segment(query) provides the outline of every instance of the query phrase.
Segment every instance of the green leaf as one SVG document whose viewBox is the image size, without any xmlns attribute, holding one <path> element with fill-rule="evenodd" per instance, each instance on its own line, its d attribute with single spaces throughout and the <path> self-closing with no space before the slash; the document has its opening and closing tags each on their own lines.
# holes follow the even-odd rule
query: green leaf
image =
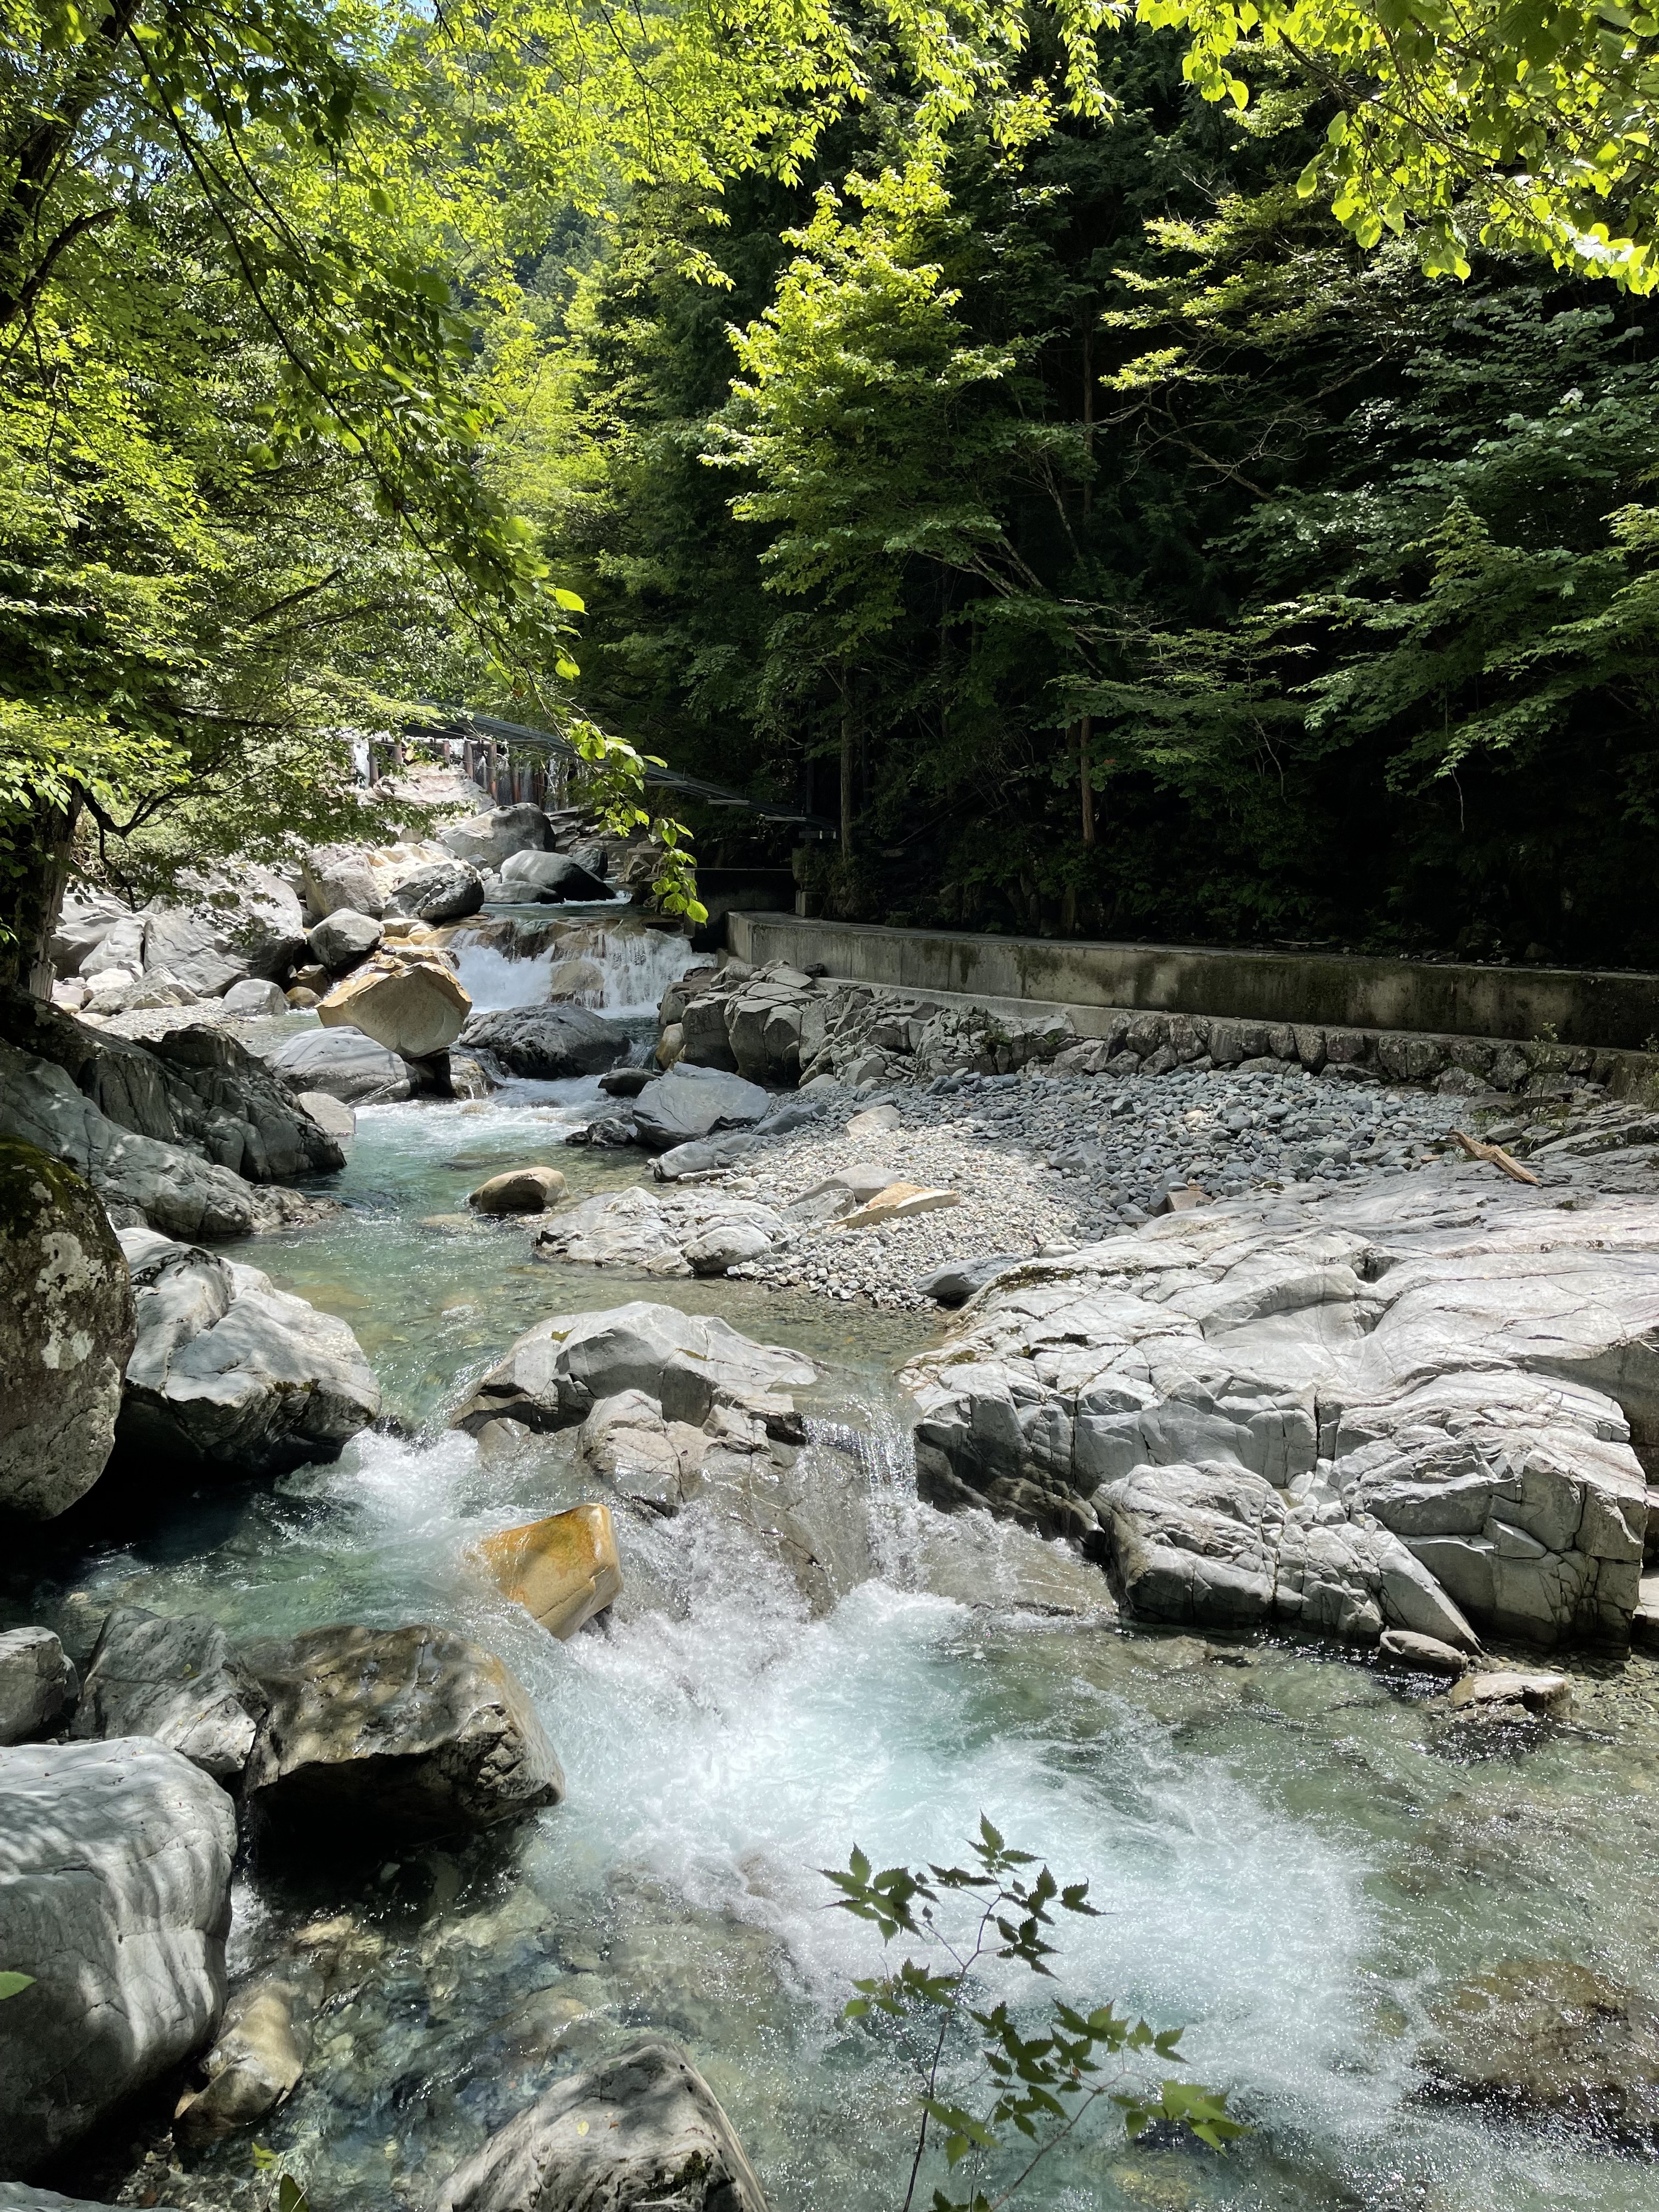
<svg viewBox="0 0 1659 2212">
<path fill-rule="evenodd" d="M 35 1984 L 35 1978 L 14 1970 L 0 1971 L 0 2000 L 15 1996 Z"/>
</svg>

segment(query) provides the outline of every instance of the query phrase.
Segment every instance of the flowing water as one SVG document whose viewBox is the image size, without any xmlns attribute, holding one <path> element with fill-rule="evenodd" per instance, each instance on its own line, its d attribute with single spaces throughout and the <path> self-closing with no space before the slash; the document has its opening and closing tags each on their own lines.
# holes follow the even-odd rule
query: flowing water
<svg viewBox="0 0 1659 2212">
<path fill-rule="evenodd" d="M 783 2211 L 872 2212 L 899 2203 L 908 2154 L 903 2076 L 892 2044 L 839 2019 L 853 1978 L 878 1970 L 874 1932 L 830 1910 L 820 1874 L 859 1842 L 878 1863 L 957 1855 L 982 1811 L 1067 1879 L 1087 1876 L 1101 1917 L 1061 1928 L 1060 1988 L 1188 2026 L 1193 2073 L 1229 2087 L 1255 2132 L 1225 2154 L 1093 2131 L 1041 2168 L 1023 2201 L 1048 2212 L 1153 2206 L 1171 2212 L 1652 2212 L 1656 2168 L 1587 2138 L 1433 2100 L 1415 2055 L 1448 1989 L 1503 1958 L 1578 1961 L 1653 1993 L 1659 1988 L 1659 1671 L 1644 1661 L 1577 1665 L 1577 1723 L 1522 1745 L 1472 1739 L 1334 1646 L 1130 1634 L 1083 1607 L 1094 1586 L 1078 1565 L 977 1515 L 946 1522 L 916 1503 L 893 1369 L 928 1336 L 927 1322 L 728 1284 L 635 1282 L 531 1260 L 523 1229 L 465 1218 L 464 1193 L 498 1165 L 547 1158 L 584 1188 L 634 1178 L 639 1161 L 561 1147 L 592 1085 L 520 1085 L 480 1109 L 415 1103 L 364 1111 L 334 1223 L 248 1247 L 243 1255 L 354 1326 L 406 1433 L 365 1436 L 337 1464 L 161 1508 L 117 1537 L 61 1533 L 9 1566 L 0 1620 L 49 1618 L 79 1643 L 111 1601 L 210 1611 L 241 1636 L 343 1620 L 450 1623 L 501 1653 L 530 1688 L 567 1771 L 568 1800 L 512 1833 L 363 1864 L 246 1868 L 237 1884 L 234 1963 L 257 1965 L 305 1917 L 348 1915 L 352 1944 L 300 2089 L 259 2134 L 325 2212 L 425 2200 L 452 2164 L 540 2089 L 630 2025 L 655 2025 L 691 2045 Z M 592 1493 L 556 1438 L 503 1463 L 443 1424 L 465 1386 L 535 1317 L 634 1297 L 712 1312 L 823 1362 L 808 1460 L 828 1512 L 858 1521 L 866 1560 L 815 1616 L 787 1574 L 741 1531 L 694 1510 L 646 1529 L 619 1516 L 628 1594 L 610 1628 L 557 1645 L 467 1570 L 476 1537 Z M 260 2203 L 245 2137 L 213 2152 L 189 2184 L 193 2203 Z M 91 2175 L 106 2187 L 137 2171 L 118 2153 Z"/>
</svg>

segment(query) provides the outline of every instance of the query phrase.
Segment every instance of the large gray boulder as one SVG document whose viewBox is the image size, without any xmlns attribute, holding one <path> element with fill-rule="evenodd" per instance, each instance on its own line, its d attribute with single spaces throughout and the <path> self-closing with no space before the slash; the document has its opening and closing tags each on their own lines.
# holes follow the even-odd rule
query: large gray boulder
<svg viewBox="0 0 1659 2212">
<path fill-rule="evenodd" d="M 85 1493 L 100 1476 L 112 1447 L 125 1369 L 135 1340 L 135 1316 L 126 1262 L 101 1205 L 83 1177 L 34 1146 L 0 1137 L 0 1512 L 34 1519 L 52 1518 Z"/>
<path fill-rule="evenodd" d="M 136 1606 L 121 1606 L 106 1617 L 92 1654 L 70 1735 L 76 1741 L 146 1736 L 179 1752 L 229 1790 L 239 1787 L 255 1743 L 260 1698 L 251 1680 L 234 1661 L 222 1629 L 205 1616 L 161 1617 Z"/>
<path fill-rule="evenodd" d="M 345 1104 L 353 1106 L 403 1101 L 415 1094 L 416 1079 L 408 1062 L 353 1027 L 308 1030 L 283 1042 L 267 1061 L 272 1071 L 301 1091 L 321 1091 Z"/>
<path fill-rule="evenodd" d="M 159 904 L 146 910 L 142 963 L 146 971 L 162 969 L 204 998 L 221 997 L 233 984 L 251 975 L 272 981 L 284 975 L 305 952 L 305 921 L 297 895 L 283 878 L 269 869 L 249 863 L 238 869 L 234 882 L 204 883 L 196 902 Z"/>
<path fill-rule="evenodd" d="M 1022 1263 L 982 1290 L 941 1349 L 914 1361 L 905 1376 L 918 1401 L 918 1475 L 924 1494 L 946 1504 L 971 1499 L 1097 1547 L 1135 1609 L 1156 1619 L 1237 1620 L 1241 1610 L 1368 1635 L 1374 1621 L 1462 1642 L 1433 1613 L 1534 1639 L 1627 1636 L 1638 1597 L 1647 1510 L 1645 1479 L 1629 1439 L 1659 1416 L 1659 1209 L 1648 1199 L 1609 1198 L 1563 1210 L 1541 1192 L 1483 1192 L 1426 1174 L 1412 1184 L 1291 1206 L 1270 1196 L 1182 1214 L 1063 1259 Z"/>
<path fill-rule="evenodd" d="M 386 914 L 432 924 L 459 919 L 478 911 L 483 904 L 483 887 L 480 872 L 460 859 L 451 858 L 427 864 L 400 880 L 386 903 Z"/>
<path fill-rule="evenodd" d="M 583 2072 L 560 2081 L 492 2136 L 441 2186 L 436 2212 L 766 2212 L 765 2195 L 724 2111 L 684 2049 L 665 2039 L 649 2034 L 635 2039 Z"/>
<path fill-rule="evenodd" d="M 65 1655 L 59 1637 L 42 1626 L 28 1626 L 0 1633 L 0 1748 L 27 1741 L 56 1725 L 75 1698 L 77 1684 L 76 1670 Z"/>
<path fill-rule="evenodd" d="M 606 900 L 612 896 L 605 884 L 568 854 L 523 850 L 507 857 L 498 871 L 502 900 L 549 902 Z"/>
<path fill-rule="evenodd" d="M 785 1237 L 785 1223 L 775 1209 L 705 1184 L 677 1192 L 672 1185 L 656 1189 L 638 1186 L 592 1195 L 554 1214 L 537 1234 L 534 1249 L 538 1257 L 620 1268 L 659 1277 L 724 1273 L 730 1267 L 767 1254 Z"/>
<path fill-rule="evenodd" d="M 268 1706 L 247 1783 L 263 1808 L 290 1826 L 303 1825 L 331 1841 L 387 1831 L 405 1840 L 491 1826 L 560 1801 L 565 1792 L 562 1773 L 527 1695 L 499 1659 L 455 1633 L 420 1624 L 388 1631 L 343 1625 L 311 1630 L 289 1641 L 246 1644 L 238 1654 Z"/>
<path fill-rule="evenodd" d="M 313 920 L 320 920 L 339 909 L 349 908 L 379 920 L 385 911 L 385 893 L 380 875 L 370 866 L 368 849 L 349 844 L 317 848 L 306 856 L 302 874 L 307 908 Z"/>
<path fill-rule="evenodd" d="M 531 804 L 518 804 L 495 807 L 440 833 L 438 842 L 458 858 L 480 872 L 498 871 L 508 858 L 520 852 L 545 850 L 550 842 L 550 824 L 544 811 Z"/>
<path fill-rule="evenodd" d="M 310 929 L 307 942 L 313 958 L 331 974 L 343 973 L 374 951 L 382 941 L 383 929 L 380 920 L 348 907 L 334 909 Z"/>
<path fill-rule="evenodd" d="M 627 1059 L 631 1042 L 626 1029 L 580 1005 L 562 1002 L 489 1010 L 471 1015 L 459 1039 L 463 1048 L 487 1055 L 507 1075 L 556 1081 L 600 1073 Z"/>
<path fill-rule="evenodd" d="M 64 898 L 51 947 L 51 958 L 58 978 L 75 976 L 118 924 L 135 919 L 125 902 L 113 894 L 92 891 L 71 891 Z M 142 955 L 142 920 L 134 944 Z"/>
<path fill-rule="evenodd" d="M 668 1419 L 700 1425 L 719 1402 L 748 1405 L 816 1382 L 816 1365 L 800 1353 L 747 1340 L 719 1317 L 689 1315 L 665 1306 L 637 1301 L 609 1311 L 550 1316 L 523 1334 L 453 1418 L 453 1425 L 475 1431 L 502 1415 L 537 1430 L 554 1430 L 583 1421 L 597 1402 L 629 1390 L 642 1391 L 657 1402 Z"/>
<path fill-rule="evenodd" d="M 120 1232 L 137 1297 L 137 1332 L 116 1437 L 117 1453 L 131 1468 L 173 1476 L 216 1470 L 258 1474 L 337 1457 L 346 1442 L 378 1416 L 380 1389 L 346 1323 L 275 1287 L 261 1272 L 142 1229 Z"/>
<path fill-rule="evenodd" d="M 0 2006 L 0 2173 L 26 2179 L 89 2132 L 137 2092 L 158 2081 L 211 2036 L 225 2001 L 225 1950 L 237 1825 L 232 1802 L 216 1783 L 178 1753 L 139 1738 L 114 1742 L 17 1747 L 0 1753 L 0 1954 L 8 1969 L 33 1976 L 34 1985 Z"/>
<path fill-rule="evenodd" d="M 659 1151 L 706 1137 L 717 1131 L 751 1127 L 760 1121 L 773 1102 L 769 1092 L 736 1074 L 682 1061 L 646 1086 L 633 1103 L 633 1115 L 640 1143 Z"/>
</svg>

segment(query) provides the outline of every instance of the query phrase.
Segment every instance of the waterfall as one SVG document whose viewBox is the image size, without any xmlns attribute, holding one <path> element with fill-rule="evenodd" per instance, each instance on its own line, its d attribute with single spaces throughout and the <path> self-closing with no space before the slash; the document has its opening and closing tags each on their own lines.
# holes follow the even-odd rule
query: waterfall
<svg viewBox="0 0 1659 2212">
<path fill-rule="evenodd" d="M 449 945 L 461 982 L 478 1012 L 544 1003 L 550 999 L 555 966 L 580 961 L 591 965 L 597 975 L 560 989 L 558 995 L 615 1016 L 654 1014 L 665 989 L 700 959 L 683 936 L 629 920 L 556 922 L 502 917 L 458 931 Z"/>
</svg>

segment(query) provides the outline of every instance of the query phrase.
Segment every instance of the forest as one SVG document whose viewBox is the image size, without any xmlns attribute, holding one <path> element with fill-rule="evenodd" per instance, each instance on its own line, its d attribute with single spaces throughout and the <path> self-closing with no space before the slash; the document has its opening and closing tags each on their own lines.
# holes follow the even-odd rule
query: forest
<svg viewBox="0 0 1659 2212">
<path fill-rule="evenodd" d="M 1655 23 L 1628 9 L 1187 5 L 669 7 L 632 14 L 271 0 L 252 9 L 38 0 L 0 33 L 0 963 L 21 973 L 71 867 L 140 894 L 180 868 L 396 818 L 351 786 L 350 733 L 413 726 L 440 699 L 570 734 L 631 801 L 642 754 L 817 815 L 805 844 L 722 814 L 670 826 L 664 897 L 694 896 L 690 863 L 791 862 L 810 911 L 905 926 L 1329 945 L 1502 960 L 1659 965 L 1647 892 L 1659 819 L 1655 339 L 1650 304 Z"/>
</svg>

